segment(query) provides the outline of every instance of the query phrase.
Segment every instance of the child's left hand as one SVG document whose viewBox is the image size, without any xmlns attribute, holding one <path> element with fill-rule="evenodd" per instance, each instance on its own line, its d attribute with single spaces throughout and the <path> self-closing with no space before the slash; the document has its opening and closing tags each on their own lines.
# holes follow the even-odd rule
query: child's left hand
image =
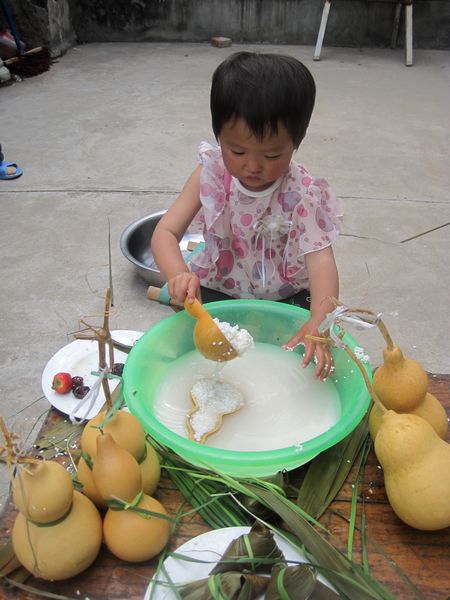
<svg viewBox="0 0 450 600">
<path fill-rule="evenodd" d="M 323 337 L 318 334 L 317 326 L 310 319 L 299 330 L 283 347 L 287 350 L 294 349 L 297 345 L 302 344 L 305 346 L 305 353 L 303 358 L 302 367 L 307 367 L 315 355 L 316 361 L 316 367 L 314 371 L 314 377 L 323 381 L 334 372 L 333 358 L 326 344 L 319 343 L 312 340 L 306 339 L 309 335 L 317 337 Z"/>
</svg>

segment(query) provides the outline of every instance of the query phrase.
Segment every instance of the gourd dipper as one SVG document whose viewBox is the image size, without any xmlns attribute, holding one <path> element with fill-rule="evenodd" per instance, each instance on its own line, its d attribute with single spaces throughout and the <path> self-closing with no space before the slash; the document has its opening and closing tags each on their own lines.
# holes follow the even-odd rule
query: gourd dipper
<svg viewBox="0 0 450 600">
<path fill-rule="evenodd" d="M 197 320 L 194 330 L 194 343 L 199 352 L 207 359 L 218 362 L 223 362 L 231 360 L 237 357 L 238 353 L 216 323 L 209 313 L 197 299 L 190 303 L 187 299 L 184 302 L 184 306 L 189 315 Z"/>
</svg>

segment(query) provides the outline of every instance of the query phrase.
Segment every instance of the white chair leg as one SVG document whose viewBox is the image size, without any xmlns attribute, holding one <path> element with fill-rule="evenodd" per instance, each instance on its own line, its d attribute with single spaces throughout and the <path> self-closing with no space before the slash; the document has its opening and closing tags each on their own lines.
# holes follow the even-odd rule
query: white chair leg
<svg viewBox="0 0 450 600">
<path fill-rule="evenodd" d="M 325 0 L 322 15 L 321 22 L 318 34 L 317 40 L 313 57 L 313 60 L 320 60 L 320 56 L 324 37 L 328 18 L 329 13 L 331 5 L 331 0 Z"/>
<path fill-rule="evenodd" d="M 406 66 L 413 66 L 413 7 L 412 2 L 406 4 L 405 9 L 405 62 Z"/>
</svg>

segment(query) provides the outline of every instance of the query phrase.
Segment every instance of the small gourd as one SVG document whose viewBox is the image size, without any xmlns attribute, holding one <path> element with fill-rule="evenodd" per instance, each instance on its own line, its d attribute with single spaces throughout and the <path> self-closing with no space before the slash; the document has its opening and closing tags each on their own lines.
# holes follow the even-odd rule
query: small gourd
<svg viewBox="0 0 450 600">
<path fill-rule="evenodd" d="M 117 444 L 132 454 L 137 461 L 143 456 L 145 449 L 145 433 L 140 423 L 136 417 L 127 411 L 117 410 L 111 418 L 105 425 L 101 427 L 102 431 L 111 435 Z M 81 437 L 80 444 L 83 451 L 93 459 L 95 459 L 97 450 L 96 441 L 101 432 L 99 428 L 105 419 L 107 411 L 103 410 L 86 424 Z"/>
<path fill-rule="evenodd" d="M 71 506 L 73 497 L 73 486 L 70 474 L 58 462 L 37 460 L 26 465 L 22 470 L 19 476 L 14 479 L 12 486 L 13 501 L 17 508 L 27 519 L 44 524 L 58 520 L 67 513 Z"/>
<path fill-rule="evenodd" d="M 132 454 L 117 444 L 112 436 L 106 432 L 97 437 L 97 442 L 96 455 L 92 470 L 92 474 L 95 486 L 102 498 L 107 501 L 117 498 L 125 502 L 131 502 L 139 493 L 142 489 L 142 478 L 140 469 L 136 460 Z"/>
<path fill-rule="evenodd" d="M 140 562 L 148 560 L 160 553 L 167 543 L 170 536 L 171 525 L 169 520 L 155 516 L 148 517 L 130 509 L 124 510 L 115 510 L 109 509 L 105 516 L 103 527 L 105 543 L 110 551 L 116 556 L 122 560 L 130 562 Z M 154 498 L 144 494 L 136 507 L 140 508 L 167 516 L 167 512 L 162 504 Z"/>
<path fill-rule="evenodd" d="M 352 309 L 356 312 L 375 315 L 377 324 L 386 340 L 387 346 L 384 356 L 387 361 L 378 379 L 378 388 L 375 380 L 371 383 L 364 367 L 351 349 L 341 341 L 343 336 L 339 335 L 341 348 L 354 360 L 363 377 L 370 395 L 382 416 L 374 444 L 375 453 L 383 469 L 386 494 L 393 510 L 401 520 L 412 527 L 423 530 L 438 530 L 450 526 L 450 445 L 440 438 L 430 423 L 420 416 L 406 412 L 397 412 L 384 406 L 387 397 L 398 402 L 398 409 L 412 410 L 425 400 L 427 381 L 426 373 L 416 364 L 406 363 L 401 351 L 395 347 L 383 323 L 376 314 L 366 309 Z M 405 372 L 409 372 L 414 381 L 414 386 L 405 377 Z M 401 393 L 397 393 L 395 373 L 397 373 Z"/>
<path fill-rule="evenodd" d="M 151 495 L 155 492 L 160 480 L 160 464 L 158 456 L 155 450 L 151 444 L 146 442 L 145 452 L 142 460 L 138 461 L 139 468 L 141 472 L 142 482 L 142 489 L 145 494 Z M 83 485 L 82 492 L 93 501 L 96 506 L 101 509 L 106 509 L 107 505 L 106 501 L 102 496 L 96 487 L 92 473 L 93 463 L 88 464 L 83 456 L 81 456 L 77 466 L 77 479 Z"/>
<path fill-rule="evenodd" d="M 166 544 L 170 534 L 170 523 L 167 519 L 144 515 L 136 512 L 134 508 L 141 508 L 167 516 L 165 508 L 156 500 L 143 492 L 143 472 L 148 488 L 156 488 L 159 481 L 159 461 L 153 448 L 148 446 L 143 471 L 131 453 L 119 446 L 109 434 L 103 433 L 97 437 L 97 450 L 92 469 L 92 478 L 97 492 L 109 506 L 104 518 L 103 531 L 105 542 L 111 552 L 121 559 L 131 562 L 138 562 L 150 559 L 160 552 Z"/>
<path fill-rule="evenodd" d="M 372 385 L 372 389 L 385 408 L 401 413 L 409 413 L 418 415 L 430 423 L 442 439 L 446 437 L 448 430 L 448 420 L 445 410 L 436 397 L 427 392 L 428 382 L 428 375 L 417 361 L 405 357 L 399 347 L 395 345 L 384 323 L 379 319 L 378 326 L 386 342 L 386 346 L 383 351 L 384 362 L 374 373 Z M 381 410 L 375 405 L 370 413 L 369 427 L 372 438 L 375 439 L 381 420 Z"/>
<path fill-rule="evenodd" d="M 12 532 L 12 542 L 14 551 L 20 563 L 36 577 L 48 580 L 60 580 L 76 576 L 90 566 L 97 556 L 102 543 L 102 522 L 96 507 L 89 499 L 73 489 L 70 477 L 64 467 L 58 463 L 49 461 L 41 461 L 28 464 L 14 482 L 13 493 L 19 512 L 15 520 Z M 69 490 L 66 474 L 70 481 L 70 501 L 68 505 Z"/>
<path fill-rule="evenodd" d="M 155 492 L 160 480 L 161 470 L 158 456 L 152 445 L 146 441 L 145 446 L 145 458 L 139 462 L 139 467 L 141 471 L 142 481 L 142 488 L 144 493 L 150 496 Z"/>
<path fill-rule="evenodd" d="M 437 434 L 441 439 L 446 440 L 449 426 L 448 419 L 445 409 L 436 397 L 432 394 L 427 392 L 422 402 L 415 408 L 406 412 L 423 418 L 433 427 Z M 378 432 L 382 419 L 382 414 L 380 408 L 374 404 L 371 410 L 369 418 L 369 429 L 371 437 L 374 441 Z"/>
<path fill-rule="evenodd" d="M 411 414 L 398 414 L 393 411 L 388 411 L 383 415 L 381 425 L 375 440 L 375 451 L 384 473 L 385 488 L 390 505 L 400 519 L 412 527 L 422 530 L 438 530 L 450 526 L 450 445 L 441 439 L 431 425 L 419 416 Z"/>
<path fill-rule="evenodd" d="M 387 346 L 383 352 L 384 364 L 379 367 L 375 372 L 373 378 L 373 390 L 386 408 L 401 412 L 409 412 L 415 409 L 423 400 L 427 391 L 428 381 L 427 375 L 419 363 L 409 358 L 405 358 L 401 350 L 398 346 L 392 345 L 391 347 Z"/>
<path fill-rule="evenodd" d="M 107 509 L 107 504 L 106 502 L 99 492 L 95 484 L 92 473 L 92 465 L 88 464 L 83 456 L 81 456 L 77 465 L 77 479 L 82 485 L 82 493 L 88 497 L 99 509 Z"/>
</svg>

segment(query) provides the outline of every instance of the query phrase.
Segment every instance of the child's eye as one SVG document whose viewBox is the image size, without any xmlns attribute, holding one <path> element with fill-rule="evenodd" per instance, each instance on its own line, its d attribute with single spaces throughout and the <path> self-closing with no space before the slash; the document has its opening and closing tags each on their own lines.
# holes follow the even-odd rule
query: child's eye
<svg viewBox="0 0 450 600">
<path fill-rule="evenodd" d="M 280 158 L 281 155 L 265 155 L 264 158 L 269 159 L 276 159 Z"/>
<path fill-rule="evenodd" d="M 244 152 L 242 151 L 231 150 L 231 152 L 235 155 L 241 156 L 244 155 Z"/>
</svg>

